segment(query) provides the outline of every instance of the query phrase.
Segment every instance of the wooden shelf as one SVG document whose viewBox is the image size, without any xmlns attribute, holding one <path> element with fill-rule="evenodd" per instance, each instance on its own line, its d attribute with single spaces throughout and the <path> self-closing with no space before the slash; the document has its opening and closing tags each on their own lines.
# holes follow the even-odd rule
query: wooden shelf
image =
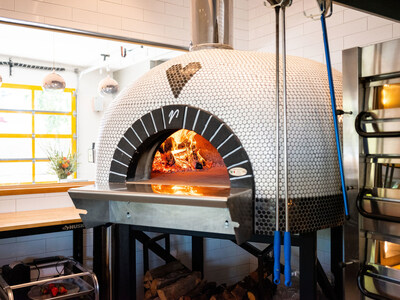
<svg viewBox="0 0 400 300">
<path fill-rule="evenodd" d="M 89 185 L 93 185 L 95 183 L 92 181 L 84 181 L 80 182 L 72 182 L 62 183 L 40 184 L 14 185 L 0 186 L 0 196 L 13 195 L 31 194 L 46 193 L 52 193 L 65 192 L 72 188 L 85 186 Z"/>
<path fill-rule="evenodd" d="M 74 207 L 66 207 L 64 208 L 48 209 L 44 209 L 31 211 L 27 211 L 8 213 L 0 213 L 0 231 L 6 231 L 17 230 L 41 227 L 59 225 L 75 223 L 82 223 L 79 213 L 86 213 L 86 211 L 77 209 Z"/>
</svg>

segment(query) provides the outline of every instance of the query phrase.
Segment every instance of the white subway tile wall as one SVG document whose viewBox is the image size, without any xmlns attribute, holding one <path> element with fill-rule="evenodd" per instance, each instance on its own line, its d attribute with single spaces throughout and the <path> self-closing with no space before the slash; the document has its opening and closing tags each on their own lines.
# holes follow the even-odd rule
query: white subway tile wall
<svg viewBox="0 0 400 300">
<path fill-rule="evenodd" d="M 398 23 L 347 8 L 334 4 L 333 9 L 333 15 L 327 19 L 327 28 L 331 51 L 331 59 L 333 67 L 338 70 L 342 70 L 342 58 L 341 53 L 343 49 L 359 46 L 364 46 L 393 39 L 400 36 L 400 26 Z M 319 20 L 314 21 L 305 17 L 303 12 L 305 11 L 307 15 L 317 13 L 317 5 L 315 0 L 295 0 L 292 6 L 287 9 L 287 51 L 289 55 L 294 55 L 309 58 L 321 62 L 325 61 L 322 39 L 322 32 Z M 272 52 L 275 48 L 275 39 L 274 32 L 275 14 L 272 9 L 264 6 L 262 1 L 249 1 L 249 49 L 254 50 Z"/>
<path fill-rule="evenodd" d="M 83 1 L 75 0 L 68 1 L 58 0 L 1 0 L 0 5 L 0 16 L 10 18 L 79 29 L 127 37 L 188 47 L 190 40 L 190 0 L 111 0 L 107 1 L 97 0 L 87 0 Z M 248 0 L 234 0 L 234 17 L 236 21 L 234 31 L 235 35 L 234 44 L 235 48 L 245 50 L 249 45 L 248 22 Z"/>
</svg>

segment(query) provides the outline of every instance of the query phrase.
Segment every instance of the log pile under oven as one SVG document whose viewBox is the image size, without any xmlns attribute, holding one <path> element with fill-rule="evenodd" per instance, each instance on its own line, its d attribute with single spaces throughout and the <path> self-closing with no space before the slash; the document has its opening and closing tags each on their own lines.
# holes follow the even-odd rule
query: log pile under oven
<svg viewBox="0 0 400 300">
<path fill-rule="evenodd" d="M 148 271 L 146 273 L 144 277 L 145 297 L 146 300 L 236 300 L 268 300 L 272 299 L 274 288 L 270 280 L 267 277 L 271 274 L 268 271 L 264 272 L 264 277 L 260 284 L 257 271 L 253 272 L 234 285 L 228 286 L 226 284 L 218 285 L 214 282 L 207 282 L 207 280 L 201 278 L 200 272 L 193 272 L 178 261 L 174 261 L 167 264 Z"/>
</svg>

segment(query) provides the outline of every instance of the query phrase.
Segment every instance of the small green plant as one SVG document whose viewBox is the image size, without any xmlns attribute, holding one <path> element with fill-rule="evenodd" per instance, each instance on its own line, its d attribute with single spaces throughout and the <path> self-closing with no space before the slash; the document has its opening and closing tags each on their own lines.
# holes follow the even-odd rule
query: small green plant
<svg viewBox="0 0 400 300">
<path fill-rule="evenodd" d="M 58 175 L 56 176 L 60 179 L 65 179 L 69 176 L 76 172 L 77 166 L 77 158 L 76 154 L 71 154 L 70 152 L 66 155 L 65 155 L 60 151 L 52 149 L 47 151 L 51 170 L 53 174 Z"/>
</svg>

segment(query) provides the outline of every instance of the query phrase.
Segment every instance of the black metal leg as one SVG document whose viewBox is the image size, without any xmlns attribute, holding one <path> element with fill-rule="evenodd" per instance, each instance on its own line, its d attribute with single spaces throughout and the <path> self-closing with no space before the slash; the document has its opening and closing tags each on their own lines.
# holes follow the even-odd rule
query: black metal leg
<svg viewBox="0 0 400 300">
<path fill-rule="evenodd" d="M 82 264 L 83 262 L 83 230 L 84 229 L 81 228 L 73 230 L 73 258 L 77 261 Z"/>
<path fill-rule="evenodd" d="M 143 242 L 143 246 L 144 274 L 149 270 L 149 249 L 154 245 L 156 245 L 156 242 L 160 240 L 165 239 L 165 251 L 170 254 L 170 235 L 166 233 L 164 233 Z M 165 262 L 166 264 L 172 260 L 166 256 L 163 258 Z"/>
<path fill-rule="evenodd" d="M 134 299 L 133 290 L 132 292 L 130 277 L 130 273 L 135 271 L 130 269 L 130 251 L 131 253 L 130 244 L 131 246 L 130 239 L 129 225 L 124 225 L 118 224 L 113 226 L 112 250 L 113 254 L 112 282 L 113 286 L 112 293 L 112 299 Z"/>
<path fill-rule="evenodd" d="M 108 251 L 107 246 L 107 227 L 105 226 L 94 227 L 93 242 L 93 270 L 96 275 L 98 279 L 99 285 L 99 300 L 106 300 L 110 299 L 109 271 L 108 268 L 108 259 L 107 255 Z"/>
<path fill-rule="evenodd" d="M 325 296 L 330 300 L 336 300 L 338 299 L 333 288 L 328 279 L 318 259 L 317 261 L 317 275 L 318 283 L 322 290 Z"/>
<path fill-rule="evenodd" d="M 147 274 L 146 273 L 149 269 L 149 256 L 148 241 L 144 242 L 143 243 L 143 274 Z"/>
<path fill-rule="evenodd" d="M 204 246 L 203 248 L 204 241 L 203 237 L 200 237 L 192 236 L 192 270 L 201 272 L 202 278 L 204 275 Z"/>
<path fill-rule="evenodd" d="M 130 226 L 129 231 L 129 250 L 130 248 L 129 257 L 129 264 L 131 272 L 129 274 L 129 280 L 130 284 L 129 285 L 131 288 L 131 300 L 136 300 L 136 295 L 137 291 L 136 286 L 136 242 L 135 232 Z"/>
<path fill-rule="evenodd" d="M 343 273 L 343 269 L 340 265 L 343 261 L 343 226 L 331 228 L 331 271 L 334 276 L 335 280 L 334 290 L 339 299 L 344 299 Z"/>
<path fill-rule="evenodd" d="M 317 295 L 317 243 L 316 232 L 312 232 L 308 233 L 302 234 L 300 236 L 300 276 L 300 300 L 311 300 L 316 299 Z"/>
</svg>

